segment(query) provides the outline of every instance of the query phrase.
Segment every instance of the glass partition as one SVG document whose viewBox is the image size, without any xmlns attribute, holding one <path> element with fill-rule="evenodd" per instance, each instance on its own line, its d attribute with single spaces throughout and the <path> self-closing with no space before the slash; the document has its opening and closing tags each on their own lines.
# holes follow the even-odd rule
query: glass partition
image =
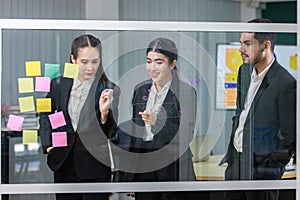
<svg viewBox="0 0 300 200">
<path fill-rule="evenodd" d="M 266 189 L 295 189 L 296 169 L 295 149 L 296 139 L 296 87 L 297 71 L 297 44 L 276 44 L 274 54 L 277 62 L 281 64 L 280 71 L 284 71 L 281 81 L 273 86 L 271 80 L 261 83 L 267 92 L 268 99 L 257 110 L 250 106 L 248 120 L 249 131 L 243 137 L 251 141 L 248 147 L 244 147 L 242 160 L 236 168 L 225 178 L 225 172 L 229 161 L 225 155 L 231 151 L 234 134 L 235 120 L 241 113 L 239 98 L 246 98 L 255 62 L 245 63 L 245 56 L 257 53 L 255 49 L 251 49 L 242 57 L 244 42 L 240 34 L 252 32 L 251 25 L 247 31 L 225 30 L 175 30 L 157 30 L 161 28 L 134 30 L 98 30 L 93 27 L 79 30 L 73 27 L 55 29 L 54 25 L 52 29 L 18 28 L 2 28 L 1 123 L 1 184 L 12 189 L 21 185 L 30 186 L 29 190 L 39 194 L 31 195 L 24 191 L 31 199 L 38 198 L 53 199 L 52 194 L 63 191 L 67 193 L 78 192 L 76 188 L 69 188 L 70 184 L 82 184 L 87 193 L 100 192 L 113 193 L 112 199 L 131 199 L 136 191 L 181 191 L 192 198 L 198 195 L 209 195 L 211 199 L 219 199 L 223 190 L 240 190 L 260 186 Z M 102 46 L 100 60 L 109 81 L 107 85 L 101 83 L 102 72 L 97 71 L 89 90 L 87 97 L 79 101 L 88 102 L 82 105 L 77 130 L 72 129 L 72 113 L 78 106 L 70 105 L 73 83 L 81 66 L 72 63 L 71 46 L 73 39 L 83 34 L 90 34 L 100 39 Z M 109 92 L 108 98 L 111 102 L 108 114 L 109 123 L 103 122 L 99 110 L 99 98 L 103 92 Z M 269 168 L 262 173 L 257 172 L 257 166 L 269 166 L 259 163 L 262 158 L 268 158 L 267 163 L 275 159 L 274 169 L 279 170 L 277 175 L 267 175 Z M 59 179 L 62 167 L 67 172 L 75 171 L 76 179 L 63 180 Z M 294 27 L 280 28 L 272 26 L 280 34 L 295 36 Z M 2 198 L 19 199 L 22 195 L 4 192 Z M 285 76 L 289 82 L 280 92 L 267 90 L 285 84 Z M 98 174 L 104 172 L 94 168 L 100 164 L 107 172 L 104 179 Z M 34 188 L 31 184 L 52 188 L 47 192 Z M 265 126 L 267 119 L 272 119 L 273 127 Z M 90 62 L 89 58 L 85 57 L 79 62 Z M 88 190 L 88 184 L 92 184 L 93 190 Z M 258 174 L 266 174 L 262 177 L 253 177 Z M 213 194 L 204 191 L 218 190 Z M 268 184 L 257 182 L 264 179 Z M 56 90 L 57 85 L 65 90 Z M 277 110 L 269 108 L 274 104 Z M 64 154 L 68 154 L 63 158 L 58 158 Z M 231 186 L 225 185 L 231 180 Z M 160 183 L 171 182 L 167 184 L 159 185 Z M 59 188 L 51 187 L 59 184 Z M 56 166 L 57 162 L 64 163 Z M 138 182 L 143 184 L 131 185 Z M 246 42 L 253 43 L 253 39 Z"/>
</svg>

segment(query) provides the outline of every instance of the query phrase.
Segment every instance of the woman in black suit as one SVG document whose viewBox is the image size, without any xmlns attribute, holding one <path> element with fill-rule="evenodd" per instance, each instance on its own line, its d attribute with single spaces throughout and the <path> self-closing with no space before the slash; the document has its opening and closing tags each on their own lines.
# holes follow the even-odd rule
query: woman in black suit
<svg viewBox="0 0 300 200">
<path fill-rule="evenodd" d="M 71 63 L 79 65 L 79 72 L 77 77 L 73 79 L 69 78 L 61 77 L 56 78 L 51 81 L 51 89 L 46 97 L 51 99 L 51 112 L 40 114 L 40 135 L 44 153 L 48 154 L 47 161 L 49 167 L 54 173 L 54 183 L 61 183 L 103 182 L 109 182 L 111 178 L 111 172 L 107 139 L 112 138 L 116 132 L 118 113 L 118 104 L 120 89 L 106 77 L 102 63 L 102 49 L 100 40 L 91 35 L 86 34 L 78 37 L 73 40 L 71 48 Z M 86 200 L 101 199 L 108 199 L 110 194 L 102 194 L 56 194 L 56 199 L 73 199 L 82 199 Z M 66 132 L 67 136 L 67 146 L 63 147 L 53 147 L 52 142 L 52 132 Z M 66 122 L 66 125 L 53 129 L 48 115 L 62 111 Z"/>
<path fill-rule="evenodd" d="M 177 56 L 177 48 L 174 42 L 166 38 L 157 38 L 150 43 L 146 51 L 147 58 L 146 69 L 149 74 L 151 79 L 142 82 L 135 87 L 132 102 L 133 111 L 132 124 L 132 135 L 130 143 L 129 151 L 135 153 L 134 158 L 130 160 L 123 180 L 130 181 L 146 182 L 153 181 L 180 181 L 195 180 L 192 161 L 192 156 L 189 145 L 193 138 L 196 110 L 196 94 L 194 89 L 188 84 L 181 80 L 176 68 Z M 139 192 L 135 194 L 136 200 L 141 200 L 154 199 L 158 200 L 163 199 L 181 199 L 186 198 L 185 194 L 177 192 L 164 192 L 160 193 L 156 192 L 150 193 Z"/>
</svg>

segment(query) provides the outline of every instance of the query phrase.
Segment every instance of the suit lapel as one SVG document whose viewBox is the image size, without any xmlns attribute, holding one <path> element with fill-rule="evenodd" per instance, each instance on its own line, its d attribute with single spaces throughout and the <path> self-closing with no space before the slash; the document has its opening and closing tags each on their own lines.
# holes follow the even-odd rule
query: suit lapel
<svg viewBox="0 0 300 200">
<path fill-rule="evenodd" d="M 163 106 L 168 116 L 171 115 L 169 116 L 174 116 L 177 112 L 174 107 L 175 103 L 174 102 L 174 93 L 169 90 L 163 103 Z"/>
<path fill-rule="evenodd" d="M 255 111 L 256 106 L 262 95 L 271 83 L 273 80 L 277 71 L 277 64 L 275 60 L 273 64 L 270 68 L 268 72 L 264 78 L 262 82 L 256 95 L 255 96 L 254 101 L 253 99 L 254 111 Z"/>
<path fill-rule="evenodd" d="M 256 106 L 261 98 L 263 94 L 266 90 L 273 80 L 274 77 L 276 73 L 278 68 L 277 69 L 277 64 L 276 59 L 274 62 L 267 73 L 262 82 L 255 96 L 251 105 L 251 106 L 250 110 L 248 114 L 247 121 L 250 121 L 248 120 L 253 119 L 253 117 L 255 113 Z"/>
<path fill-rule="evenodd" d="M 69 115 L 68 108 L 68 104 L 73 83 L 73 79 L 62 79 L 61 88 L 62 86 L 61 95 L 61 104 L 62 108 L 61 108 L 64 112 L 64 114 L 65 112 L 68 119 L 65 119 L 69 121 L 71 120 Z"/>
<path fill-rule="evenodd" d="M 245 100 L 247 96 L 248 91 L 251 80 L 251 75 L 253 67 L 254 66 L 248 65 L 243 65 L 241 69 L 241 73 L 238 75 L 240 76 L 239 78 L 240 82 L 238 86 L 238 95 L 240 95 L 240 99 L 241 103 L 239 109 L 241 113 L 244 108 Z"/>
</svg>

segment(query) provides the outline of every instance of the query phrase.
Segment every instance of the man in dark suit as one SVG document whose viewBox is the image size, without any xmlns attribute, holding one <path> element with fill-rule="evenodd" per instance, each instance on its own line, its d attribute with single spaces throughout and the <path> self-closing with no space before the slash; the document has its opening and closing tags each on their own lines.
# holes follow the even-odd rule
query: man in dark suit
<svg viewBox="0 0 300 200">
<path fill-rule="evenodd" d="M 237 106 L 236 114 L 233 118 L 232 132 L 227 153 L 222 162 L 227 162 L 228 166 L 225 173 L 225 180 L 280 180 L 285 170 L 286 165 L 295 151 L 296 133 L 296 81 L 277 61 L 274 55 L 274 46 L 276 38 L 276 33 L 261 33 L 245 32 L 241 34 L 240 40 L 241 46 L 239 50 L 242 56 L 243 64 L 240 68 L 238 74 Z M 269 200 L 276 200 L 279 196 L 279 190 L 251 190 L 247 191 L 228 191 L 224 194 L 226 199 Z M 249 21 L 249 23 L 271 23 L 271 20 L 259 18 Z"/>
</svg>

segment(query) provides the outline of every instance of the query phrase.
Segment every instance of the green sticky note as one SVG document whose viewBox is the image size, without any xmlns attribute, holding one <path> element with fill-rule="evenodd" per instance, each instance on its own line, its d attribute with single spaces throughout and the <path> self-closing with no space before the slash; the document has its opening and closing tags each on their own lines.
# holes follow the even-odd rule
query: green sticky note
<svg viewBox="0 0 300 200">
<path fill-rule="evenodd" d="M 26 70 L 26 76 L 41 76 L 41 62 L 39 61 L 27 61 L 25 62 Z"/>
<path fill-rule="evenodd" d="M 19 93 L 27 93 L 34 92 L 33 82 L 33 78 L 19 78 L 18 81 Z"/>
<path fill-rule="evenodd" d="M 65 63 L 64 70 L 64 74 L 63 76 L 67 78 L 76 78 L 78 75 L 79 69 L 79 65 L 75 64 L 67 63 Z"/>
<path fill-rule="evenodd" d="M 38 141 L 38 134 L 37 130 L 23 130 L 23 132 L 22 143 L 24 144 L 37 143 Z"/>
<path fill-rule="evenodd" d="M 59 76 L 60 72 L 60 64 L 52 64 L 46 63 L 45 66 L 45 71 L 44 76 L 46 77 L 55 78 Z"/>
</svg>

